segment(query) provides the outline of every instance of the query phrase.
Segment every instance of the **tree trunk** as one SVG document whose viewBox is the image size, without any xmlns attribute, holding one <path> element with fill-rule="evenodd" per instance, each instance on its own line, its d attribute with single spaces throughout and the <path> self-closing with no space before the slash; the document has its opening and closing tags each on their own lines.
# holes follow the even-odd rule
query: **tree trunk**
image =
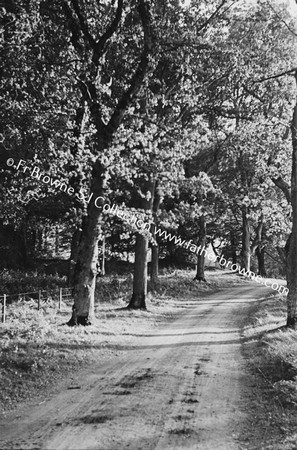
<svg viewBox="0 0 297 450">
<path fill-rule="evenodd" d="M 243 205 L 242 212 L 242 268 L 246 269 L 248 272 L 250 269 L 250 259 L 251 255 L 250 246 L 250 229 L 249 220 L 247 216 L 247 207 Z"/>
<path fill-rule="evenodd" d="M 147 291 L 147 267 L 148 239 L 149 241 L 148 235 L 137 233 L 136 237 L 134 270 L 133 289 L 132 297 L 128 306 L 129 309 L 146 309 L 146 303 L 145 303 Z M 141 208 L 147 211 L 152 211 L 154 199 L 156 180 L 152 180 L 149 182 L 144 182 L 146 193 L 141 192 Z"/>
<path fill-rule="evenodd" d="M 136 237 L 135 256 L 134 271 L 133 288 L 133 292 L 132 297 L 128 306 L 128 309 L 139 309 L 146 310 L 147 279 L 147 264 L 148 242 L 148 238 L 142 234 L 138 233 Z"/>
<path fill-rule="evenodd" d="M 206 234 L 206 224 L 204 216 L 200 216 L 199 221 L 199 231 L 198 248 L 200 247 L 197 258 L 197 268 L 196 273 L 195 280 L 202 281 L 206 282 L 204 270 L 205 270 L 205 260 L 207 235 Z"/>
<path fill-rule="evenodd" d="M 156 245 L 152 245 L 151 250 L 151 267 L 150 276 L 151 284 L 152 288 L 154 288 L 158 280 L 158 270 L 159 264 L 158 266 L 159 258 L 159 246 L 157 243 Z"/>
<path fill-rule="evenodd" d="M 255 251 L 258 262 L 258 275 L 265 277 L 267 276 L 266 272 L 265 263 L 265 247 L 261 248 L 261 246 L 258 246 Z"/>
<path fill-rule="evenodd" d="M 197 258 L 197 266 L 195 280 L 206 282 L 204 270 L 205 270 L 205 256 L 204 254 L 200 255 L 200 253 Z"/>
<path fill-rule="evenodd" d="M 68 286 L 73 286 L 74 282 L 74 277 L 75 267 L 77 260 L 81 235 L 81 230 L 82 229 L 78 228 L 74 231 L 71 242 L 71 251 L 69 261 L 68 273 L 67 282 Z"/>
<path fill-rule="evenodd" d="M 158 280 L 159 270 L 159 246 L 157 242 L 156 245 L 152 245 L 151 250 L 151 270 L 150 274 L 151 284 L 152 288 L 154 288 Z M 153 231 L 155 231 L 158 225 L 158 221 L 157 214 L 161 201 L 161 196 L 158 187 L 157 182 L 155 188 L 155 193 L 153 203 L 153 212 L 154 220 Z"/>
<path fill-rule="evenodd" d="M 232 259 L 232 263 L 233 265 L 237 264 L 237 257 L 236 248 L 237 250 L 236 242 L 235 238 L 234 233 L 232 230 L 230 234 L 231 253 Z"/>
<path fill-rule="evenodd" d="M 250 254 L 252 255 L 256 254 L 256 255 L 258 259 L 259 266 L 259 270 L 260 270 L 260 266 L 261 264 L 259 259 L 263 258 L 263 268 L 264 266 L 264 252 L 262 256 L 260 254 L 262 251 L 265 252 L 265 245 L 263 244 L 264 228 L 264 222 L 263 215 L 262 213 L 255 231 L 255 237 L 253 241 L 250 246 Z M 265 272 L 265 267 L 264 270 Z"/>
<path fill-rule="evenodd" d="M 102 225 L 103 218 L 99 202 L 97 198 L 104 198 L 104 193 L 106 186 L 106 179 L 107 173 L 98 160 L 94 166 L 93 177 L 93 196 L 88 206 L 88 215 L 84 217 L 82 224 L 82 230 L 74 276 L 74 302 L 72 316 L 68 323 L 69 326 L 80 324 L 83 325 L 90 325 L 94 318 L 94 303 L 96 280 L 98 264 L 98 243 Z M 101 204 L 104 203 L 100 200 Z"/>
<path fill-rule="evenodd" d="M 105 270 L 105 252 L 106 240 L 105 235 L 103 235 L 102 244 L 102 251 L 101 268 L 101 275 L 104 276 L 105 276 L 106 271 Z"/>
<path fill-rule="evenodd" d="M 291 186 L 292 221 L 292 231 L 290 237 L 287 260 L 287 285 L 289 290 L 287 298 L 287 326 L 296 329 L 297 325 L 297 102 L 296 100 L 291 127 L 292 137 L 292 163 Z M 296 84 L 297 82 L 297 70 L 295 73 Z"/>
</svg>

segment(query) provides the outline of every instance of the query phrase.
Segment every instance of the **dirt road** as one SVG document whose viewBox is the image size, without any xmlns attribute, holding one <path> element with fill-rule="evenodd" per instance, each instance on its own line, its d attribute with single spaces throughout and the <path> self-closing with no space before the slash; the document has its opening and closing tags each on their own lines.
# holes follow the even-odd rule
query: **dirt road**
<svg viewBox="0 0 297 450">
<path fill-rule="evenodd" d="M 241 350 L 241 330 L 250 308 L 257 300 L 270 292 L 267 288 L 251 284 L 223 291 L 203 299 L 194 299 L 189 302 L 185 313 L 179 319 L 150 335 L 143 335 L 135 339 L 135 345 L 123 347 L 123 352 L 108 362 L 89 369 L 84 375 L 84 380 L 73 382 L 71 387 L 81 389 L 66 389 L 41 405 L 29 408 L 18 417 L 12 415 L 0 425 L 0 449 L 45 449 L 49 450 L 68 449 L 116 450 L 173 449 L 229 450 L 246 448 L 241 442 L 246 429 L 245 421 L 253 382 L 245 366 Z"/>
</svg>

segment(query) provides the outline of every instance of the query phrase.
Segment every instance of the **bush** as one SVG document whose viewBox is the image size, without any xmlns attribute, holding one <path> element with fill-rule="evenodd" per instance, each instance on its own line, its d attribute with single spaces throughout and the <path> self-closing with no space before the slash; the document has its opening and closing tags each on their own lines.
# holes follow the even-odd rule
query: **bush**
<svg viewBox="0 0 297 450">
<path fill-rule="evenodd" d="M 40 289 L 54 290 L 60 287 L 66 287 L 66 278 L 62 276 L 62 278 L 57 275 L 51 275 L 39 274 L 35 271 L 36 272 L 24 272 L 20 270 L 10 270 L 4 269 L 0 274 L 0 295 L 5 294 L 14 294 L 27 292 L 36 291 Z"/>
</svg>

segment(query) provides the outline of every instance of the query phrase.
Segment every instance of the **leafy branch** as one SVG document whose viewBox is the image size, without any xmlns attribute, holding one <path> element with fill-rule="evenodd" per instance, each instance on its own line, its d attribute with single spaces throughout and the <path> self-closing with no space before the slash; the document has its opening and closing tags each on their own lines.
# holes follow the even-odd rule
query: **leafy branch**
<svg viewBox="0 0 297 450">
<path fill-rule="evenodd" d="M 149 3 L 144 0 L 139 0 L 138 9 L 143 28 L 144 38 L 144 46 L 138 66 L 131 80 L 130 85 L 119 101 L 113 113 L 107 126 L 110 133 L 117 129 L 127 108 L 131 103 L 135 96 L 139 91 L 152 63 L 153 51 L 156 44 L 156 36 L 153 24 L 153 19 Z"/>
<path fill-rule="evenodd" d="M 260 78 L 262 79 L 254 80 L 254 84 L 258 83 L 262 83 L 262 82 L 270 80 L 279 78 L 286 75 L 294 75 L 297 68 L 293 68 L 288 70 L 287 71 L 281 72 L 277 74 L 266 77 Z"/>
</svg>

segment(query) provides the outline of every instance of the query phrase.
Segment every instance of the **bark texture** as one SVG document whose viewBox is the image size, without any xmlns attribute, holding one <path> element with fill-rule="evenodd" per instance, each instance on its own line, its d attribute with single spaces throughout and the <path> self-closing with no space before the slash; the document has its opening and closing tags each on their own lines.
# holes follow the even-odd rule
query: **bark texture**
<svg viewBox="0 0 297 450">
<path fill-rule="evenodd" d="M 150 278 L 152 287 L 154 287 L 156 284 L 158 280 L 159 264 L 159 248 L 158 243 L 157 245 L 153 245 L 151 249 L 151 265 Z"/>
<path fill-rule="evenodd" d="M 103 220 L 103 215 L 98 203 L 93 200 L 100 197 L 104 198 L 104 193 L 106 186 L 106 172 L 103 166 L 98 161 L 95 165 L 93 173 L 93 197 L 89 203 L 88 208 L 88 214 L 83 218 L 82 228 L 76 265 L 74 275 L 74 301 L 72 317 L 68 323 L 69 326 L 78 325 L 90 325 L 94 318 L 94 297 L 98 265 L 98 243 L 101 232 L 101 228 Z"/>
<path fill-rule="evenodd" d="M 148 234 L 137 233 L 136 237 L 134 270 L 133 287 L 133 294 L 128 306 L 129 309 L 146 309 L 147 282 L 148 256 L 148 243 L 149 239 Z M 153 207 L 155 188 L 155 180 L 151 180 L 150 182 L 143 182 L 144 192 L 140 191 L 142 209 L 148 211 L 152 211 Z"/>
<path fill-rule="evenodd" d="M 72 237 L 71 244 L 71 251 L 69 261 L 68 277 L 67 282 L 68 286 L 73 286 L 74 282 L 75 265 L 76 265 L 78 255 L 80 239 L 81 237 L 81 229 L 77 228 L 74 232 Z"/>
<path fill-rule="evenodd" d="M 256 229 L 255 232 L 255 237 L 251 245 L 250 250 L 251 255 L 256 255 L 258 263 L 258 275 L 260 275 L 264 277 L 266 276 L 265 263 L 265 244 L 263 241 L 265 231 L 264 230 L 264 220 L 263 215 L 261 215 Z"/>
<path fill-rule="evenodd" d="M 148 242 L 148 238 L 141 234 L 137 234 L 136 238 L 135 255 L 134 275 L 133 282 L 133 292 L 132 297 L 128 306 L 128 309 L 139 309 L 146 310 L 147 281 L 147 264 Z"/>
<path fill-rule="evenodd" d="M 151 284 L 152 288 L 154 288 L 158 280 L 159 270 L 159 247 L 158 242 L 156 245 L 152 245 L 151 250 L 151 267 L 150 276 Z M 152 231 L 156 230 L 158 226 L 158 220 L 157 215 L 161 201 L 161 196 L 158 189 L 157 183 L 156 183 L 154 199 L 153 200 L 153 209 L 154 225 L 153 223 Z"/>
<path fill-rule="evenodd" d="M 289 291 L 287 298 L 287 326 L 296 329 L 297 325 L 297 100 L 294 109 L 292 123 L 291 122 L 292 142 L 292 163 L 291 186 L 292 221 L 292 230 L 289 241 L 287 261 L 287 284 Z M 297 70 L 295 73 L 296 84 L 297 82 Z"/>
<path fill-rule="evenodd" d="M 236 239 L 233 231 L 231 229 L 230 236 L 230 244 L 231 250 L 232 264 L 237 264 L 237 250 Z"/>
<path fill-rule="evenodd" d="M 250 227 L 249 220 L 247 216 L 248 212 L 246 206 L 243 206 L 242 211 L 242 264 L 242 268 L 246 269 L 248 272 L 250 269 L 250 260 L 251 256 L 250 241 Z"/>
<path fill-rule="evenodd" d="M 199 232 L 198 247 L 200 247 L 200 250 L 197 257 L 197 263 L 195 280 L 202 281 L 206 282 L 205 275 L 205 257 L 206 251 L 205 251 L 207 240 L 206 226 L 206 222 L 204 216 L 200 216 L 199 221 Z"/>
<path fill-rule="evenodd" d="M 265 248 L 260 246 L 259 245 L 256 249 L 255 253 L 257 258 L 258 264 L 258 275 L 265 277 L 267 276 L 265 265 Z"/>
<path fill-rule="evenodd" d="M 105 271 L 106 254 L 105 255 L 106 246 L 105 248 L 106 240 L 105 235 L 103 235 L 102 244 L 101 265 L 100 275 L 105 276 L 106 270 Z"/>
</svg>

